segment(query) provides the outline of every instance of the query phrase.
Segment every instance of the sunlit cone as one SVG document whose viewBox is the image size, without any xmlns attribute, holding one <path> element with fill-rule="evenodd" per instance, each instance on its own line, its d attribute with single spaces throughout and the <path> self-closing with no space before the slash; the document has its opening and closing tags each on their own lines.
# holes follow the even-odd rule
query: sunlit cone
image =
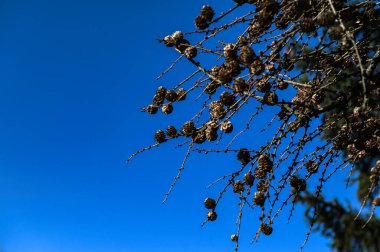
<svg viewBox="0 0 380 252">
<path fill-rule="evenodd" d="M 227 133 L 231 133 L 233 130 L 233 126 L 231 122 L 229 121 L 224 121 L 223 123 L 222 121 L 220 128 L 222 132 Z"/>
<path fill-rule="evenodd" d="M 171 114 L 173 112 L 173 108 L 172 104 L 169 103 L 162 106 L 162 112 L 165 114 Z"/>
<path fill-rule="evenodd" d="M 176 44 L 177 43 L 183 40 L 184 36 L 182 32 L 181 31 L 177 31 L 175 32 L 170 36 L 175 40 Z"/>
<path fill-rule="evenodd" d="M 239 93 L 240 94 L 245 92 L 249 90 L 249 86 L 244 79 L 240 78 L 236 78 L 238 79 L 235 79 L 233 86 L 233 90 L 235 93 Z"/>
<path fill-rule="evenodd" d="M 215 221 L 217 218 L 217 213 L 213 211 L 211 211 L 207 213 L 207 220 L 211 221 Z"/>
<path fill-rule="evenodd" d="M 173 47 L 174 46 L 176 42 L 174 38 L 172 36 L 168 35 L 169 36 L 165 36 L 163 40 L 164 44 L 169 47 Z"/>
<path fill-rule="evenodd" d="M 263 206 L 265 202 L 265 196 L 264 192 L 260 191 L 256 192 L 255 193 L 253 199 L 254 204 L 259 206 Z"/>
<path fill-rule="evenodd" d="M 192 46 L 187 48 L 186 49 L 184 54 L 186 55 L 184 56 L 190 59 L 193 58 L 197 56 L 197 48 L 195 46 Z"/>
<path fill-rule="evenodd" d="M 232 240 L 230 241 L 237 242 L 238 240 L 238 236 L 236 234 L 232 234 L 230 238 Z"/>
<path fill-rule="evenodd" d="M 230 44 L 225 45 L 223 52 L 224 53 L 224 57 L 228 60 L 235 59 L 237 56 L 237 50 L 235 46 L 235 45 L 230 43 Z"/>
</svg>

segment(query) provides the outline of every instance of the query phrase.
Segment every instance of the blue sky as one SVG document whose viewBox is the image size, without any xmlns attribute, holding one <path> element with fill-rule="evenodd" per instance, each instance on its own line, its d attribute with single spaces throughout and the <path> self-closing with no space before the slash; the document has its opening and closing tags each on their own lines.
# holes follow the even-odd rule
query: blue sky
<svg viewBox="0 0 380 252">
<path fill-rule="evenodd" d="M 232 251 L 233 246 L 228 237 L 234 232 L 237 206 L 233 198 L 227 200 L 219 214 L 219 221 L 200 228 L 206 212 L 202 205 L 203 199 L 217 190 L 205 190 L 207 183 L 223 174 L 217 169 L 227 166 L 225 161 L 215 156 L 212 162 L 202 156 L 194 156 L 166 205 L 161 202 L 182 159 L 185 150 L 174 150 L 170 143 L 155 151 L 138 157 L 127 166 L 123 163 L 134 151 L 151 143 L 154 130 L 168 125 L 161 114 L 154 118 L 138 111 L 149 103 L 157 85 L 172 85 L 190 70 L 190 65 L 182 64 L 162 82 L 156 82 L 155 78 L 175 58 L 175 54 L 154 40 L 178 29 L 189 30 L 193 28 L 192 20 L 203 4 L 219 2 L 220 8 L 227 8 L 233 1 L 151 1 L 37 0 L 33 1 L 5 0 L 0 3 L 0 244 L 3 252 L 35 252 L 166 251 Z M 258 218 L 252 214 L 245 219 L 242 228 L 241 251 L 279 251 L 296 251 L 303 241 L 307 228 L 300 208 L 289 225 L 279 224 L 271 238 L 264 238 L 252 246 L 249 242 L 257 227 L 249 224 Z M 306 248 L 310 251 L 329 251 L 326 240 L 314 234 Z M 176 123 L 177 117 L 171 114 L 169 120 Z M 181 105 L 186 112 L 186 105 Z"/>
</svg>

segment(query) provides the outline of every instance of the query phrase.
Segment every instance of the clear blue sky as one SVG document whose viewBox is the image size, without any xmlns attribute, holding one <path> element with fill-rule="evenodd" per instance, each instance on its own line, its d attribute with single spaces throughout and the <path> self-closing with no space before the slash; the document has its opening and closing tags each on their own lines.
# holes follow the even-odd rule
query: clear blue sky
<svg viewBox="0 0 380 252">
<path fill-rule="evenodd" d="M 200 227 L 206 212 L 202 204 L 204 198 L 214 191 L 205 190 L 206 183 L 222 174 L 217 168 L 227 164 L 221 159 L 211 162 L 196 155 L 166 205 L 161 203 L 184 153 L 180 150 L 173 150 L 171 144 L 165 145 L 161 150 L 137 157 L 127 168 L 123 162 L 132 152 L 153 142 L 151 136 L 156 129 L 167 125 L 159 114 L 155 119 L 138 110 L 149 103 L 156 86 L 163 84 L 155 81 L 155 77 L 174 59 L 175 54 L 153 40 L 178 29 L 193 29 L 192 19 L 205 1 L 187 1 L 63 0 L 2 0 L 0 6 L 0 245 L 3 252 L 88 252 L 225 251 L 232 251 L 233 246 L 228 237 L 234 232 L 237 207 L 234 199 L 227 199 L 216 223 Z M 270 239 L 264 237 L 258 244 L 249 245 L 249 239 L 256 231 L 257 226 L 249 225 L 258 217 L 251 215 L 244 220 L 241 241 L 241 251 L 298 251 L 307 229 L 300 209 L 289 225 L 279 225 Z M 315 234 L 306 248 L 313 252 L 328 251 L 327 241 Z M 186 64 L 166 78 L 169 86 L 190 68 Z M 214 0 L 210 3 L 219 2 L 221 8 L 229 6 L 232 1 L 226 0 L 218 1 Z M 170 120 L 176 122 L 175 117 L 171 115 Z"/>
</svg>

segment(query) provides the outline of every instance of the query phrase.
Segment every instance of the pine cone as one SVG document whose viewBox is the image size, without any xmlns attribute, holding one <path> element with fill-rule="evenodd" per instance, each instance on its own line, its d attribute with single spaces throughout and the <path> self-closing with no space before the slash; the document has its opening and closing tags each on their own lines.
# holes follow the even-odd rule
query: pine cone
<svg viewBox="0 0 380 252">
<path fill-rule="evenodd" d="M 265 202 L 265 196 L 264 192 L 260 191 L 256 192 L 255 192 L 253 200 L 254 204 L 255 204 L 259 206 L 263 206 Z"/>
<path fill-rule="evenodd" d="M 169 103 L 162 106 L 162 112 L 165 114 L 171 114 L 173 112 L 173 108 L 172 104 Z"/>
<path fill-rule="evenodd" d="M 214 199 L 210 198 L 206 198 L 204 201 L 204 206 L 205 204 L 206 209 L 214 209 L 216 206 L 216 201 Z"/>
<path fill-rule="evenodd" d="M 157 132 L 156 130 L 155 137 L 155 141 L 158 143 L 162 143 L 166 141 L 166 137 L 164 131 L 162 130 L 158 130 Z"/>
<path fill-rule="evenodd" d="M 215 14 L 215 13 L 211 6 L 207 5 L 204 5 L 201 10 L 201 15 L 204 16 L 207 22 L 211 22 Z"/>
<path fill-rule="evenodd" d="M 209 23 L 207 17 L 206 17 L 203 15 L 199 15 L 195 18 L 194 22 L 196 27 L 201 30 L 207 29 L 209 27 Z"/>
<path fill-rule="evenodd" d="M 228 107 L 234 104 L 235 100 L 235 98 L 233 94 L 229 92 L 225 91 L 221 93 L 220 98 L 220 102 L 224 105 Z"/>
<path fill-rule="evenodd" d="M 177 137 L 178 135 L 178 133 L 175 127 L 173 126 L 168 126 L 166 130 L 166 133 L 168 137 L 173 138 Z"/>
<path fill-rule="evenodd" d="M 236 193 L 240 193 L 244 191 L 244 183 L 242 181 L 238 180 L 234 182 L 233 188 L 233 192 Z"/>
<path fill-rule="evenodd" d="M 158 87 L 156 91 L 156 95 L 163 97 L 167 96 L 166 95 L 167 89 L 165 87 L 161 86 L 159 87 Z"/>
<path fill-rule="evenodd" d="M 191 46 L 187 48 L 186 47 L 185 54 L 184 52 L 185 57 L 191 59 L 197 56 L 197 48 L 195 46 Z"/>
<path fill-rule="evenodd" d="M 249 172 L 245 174 L 244 177 L 244 183 L 249 186 L 252 186 L 254 182 L 254 178 L 255 179 L 251 172 Z"/>
<path fill-rule="evenodd" d="M 177 93 L 173 90 L 168 90 L 166 93 L 165 97 L 167 101 L 171 102 L 175 102 L 176 101 L 178 97 Z"/>
<path fill-rule="evenodd" d="M 247 64 L 247 65 L 251 64 L 254 60 L 255 56 L 256 56 L 252 48 L 248 46 L 244 46 L 240 49 L 239 60 L 242 64 Z"/>
<path fill-rule="evenodd" d="M 220 128 L 222 132 L 227 133 L 231 133 L 233 130 L 233 126 L 231 122 L 229 121 L 224 121 L 223 123 L 222 121 Z"/>
<path fill-rule="evenodd" d="M 191 136 L 195 133 L 196 129 L 194 122 L 190 121 L 187 121 L 183 126 L 181 130 L 181 134 L 182 133 L 187 137 Z"/>
<path fill-rule="evenodd" d="M 258 169 L 263 170 L 265 172 L 271 172 L 273 167 L 273 163 L 270 159 L 268 155 L 264 154 L 262 154 L 258 159 Z"/>
<path fill-rule="evenodd" d="M 249 86 L 244 79 L 240 78 L 236 78 L 238 79 L 235 79 L 233 86 L 233 91 L 236 93 L 243 93 L 249 90 Z"/>
<path fill-rule="evenodd" d="M 238 236 L 236 234 L 232 234 L 234 235 L 231 235 L 230 239 L 232 240 L 230 241 L 237 242 L 238 240 Z"/>
<path fill-rule="evenodd" d="M 250 159 L 250 154 L 248 150 L 249 149 L 244 148 L 240 149 L 240 150 L 237 155 L 237 159 L 241 162 L 242 165 L 245 165 L 249 163 Z"/>
<path fill-rule="evenodd" d="M 258 191 L 260 191 L 264 192 L 268 190 L 269 186 L 269 185 L 265 180 L 262 180 L 258 181 L 258 182 L 256 187 Z"/>
<path fill-rule="evenodd" d="M 176 93 L 177 93 L 177 101 L 182 101 L 186 99 L 186 90 L 182 88 L 181 88 L 179 89 L 178 89 Z"/>
<path fill-rule="evenodd" d="M 158 110 L 158 107 L 154 105 L 148 105 L 146 109 L 144 110 L 150 114 L 156 114 Z"/>
<path fill-rule="evenodd" d="M 212 211 L 211 211 L 207 213 L 207 220 L 211 221 L 215 221 L 217 219 L 217 215 L 216 212 Z"/>
<path fill-rule="evenodd" d="M 260 226 L 260 230 L 264 235 L 268 235 L 267 236 L 272 234 L 273 230 L 273 229 L 270 225 L 263 223 Z"/>
</svg>

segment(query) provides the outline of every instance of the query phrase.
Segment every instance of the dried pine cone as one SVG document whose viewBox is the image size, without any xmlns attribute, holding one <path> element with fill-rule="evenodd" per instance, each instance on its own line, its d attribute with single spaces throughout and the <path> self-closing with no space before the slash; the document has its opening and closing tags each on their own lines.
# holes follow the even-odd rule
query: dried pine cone
<svg viewBox="0 0 380 252">
<path fill-rule="evenodd" d="M 165 87 L 161 86 L 159 87 L 158 87 L 156 91 L 156 95 L 163 97 L 167 96 L 166 95 L 167 89 Z"/>
<path fill-rule="evenodd" d="M 183 126 L 181 130 L 181 131 L 184 135 L 188 137 L 189 136 L 193 135 L 195 133 L 196 129 L 194 122 L 190 121 L 187 121 Z"/>
<path fill-rule="evenodd" d="M 216 206 L 216 201 L 214 199 L 210 198 L 206 198 L 204 201 L 204 206 L 205 204 L 206 209 L 214 209 Z"/>
<path fill-rule="evenodd" d="M 164 44 L 168 47 L 173 47 L 176 43 L 175 39 L 171 36 L 169 35 L 167 36 L 165 36 L 163 40 L 162 40 Z"/>
<path fill-rule="evenodd" d="M 182 41 L 184 37 L 184 36 L 182 32 L 181 31 L 178 31 L 174 32 L 171 36 L 175 41 L 177 45 L 180 41 Z"/>
<path fill-rule="evenodd" d="M 233 126 L 231 122 L 229 121 L 224 121 L 223 123 L 222 121 L 220 128 L 222 132 L 227 133 L 231 133 L 233 130 Z"/>
<path fill-rule="evenodd" d="M 196 133 L 194 133 L 192 137 L 194 142 L 198 144 L 201 144 L 205 142 L 206 140 L 206 136 L 205 131 L 200 131 Z"/>
<path fill-rule="evenodd" d="M 163 104 L 165 99 L 165 97 L 161 96 L 160 96 L 156 94 L 155 96 L 154 94 L 153 100 L 153 104 L 157 106 L 159 106 Z"/>
<path fill-rule="evenodd" d="M 240 149 L 237 155 L 237 159 L 241 162 L 242 165 L 245 165 L 249 163 L 250 159 L 250 154 L 248 150 L 249 149 L 243 148 L 241 149 Z"/>
<path fill-rule="evenodd" d="M 162 143 L 166 141 L 166 137 L 164 131 L 162 130 L 158 130 L 157 132 L 156 130 L 155 137 L 155 141 L 158 143 Z"/>
<path fill-rule="evenodd" d="M 215 93 L 217 89 L 220 85 L 218 84 L 214 81 L 213 81 L 208 84 L 206 86 L 204 90 L 205 92 L 206 93 L 210 95 L 214 94 Z"/>
<path fill-rule="evenodd" d="M 181 88 L 179 89 L 178 89 L 176 93 L 177 93 L 177 101 L 182 101 L 186 99 L 186 90 L 182 88 Z"/>
<path fill-rule="evenodd" d="M 266 172 L 268 172 L 272 171 L 273 166 L 273 162 L 270 159 L 268 155 L 264 154 L 263 154 L 259 156 L 258 161 L 258 169 L 262 170 Z"/>
<path fill-rule="evenodd" d="M 254 60 L 255 56 L 256 56 L 252 48 L 248 46 L 243 46 L 240 50 L 239 57 L 239 61 L 243 64 L 247 64 L 247 65 L 251 64 Z"/>
<path fill-rule="evenodd" d="M 218 129 L 216 124 L 214 123 L 209 123 L 206 128 L 206 136 L 207 140 L 212 141 L 218 140 L 216 139 L 218 138 L 217 129 Z"/>
<path fill-rule="evenodd" d="M 188 40 L 184 39 L 180 41 L 176 44 L 176 48 L 182 53 L 190 46 L 190 42 Z"/>
<path fill-rule="evenodd" d="M 245 174 L 244 177 L 244 183 L 249 186 L 252 186 L 254 182 L 254 177 L 251 172 L 249 172 Z"/>
<path fill-rule="evenodd" d="M 236 93 L 243 93 L 249 90 L 249 86 L 244 79 L 240 78 L 236 78 L 238 79 L 235 79 L 233 86 L 233 91 Z"/>
<path fill-rule="evenodd" d="M 223 53 L 224 51 L 224 56 L 226 59 L 227 60 L 232 60 L 236 58 L 237 56 L 237 51 L 234 44 L 228 43 L 230 44 L 227 44 L 224 48 Z"/>
<path fill-rule="evenodd" d="M 207 18 L 203 15 L 199 15 L 195 18 L 194 22 L 196 27 L 201 30 L 207 29 L 209 26 L 209 22 Z"/>
<path fill-rule="evenodd" d="M 189 59 L 193 58 L 197 56 L 197 48 L 195 46 L 191 46 L 187 48 L 186 49 L 184 53 L 185 57 L 189 58 Z"/>
<path fill-rule="evenodd" d="M 259 75 L 264 71 L 265 67 L 264 63 L 259 59 L 255 60 L 254 60 L 250 66 L 250 73 L 254 75 Z"/>
<path fill-rule="evenodd" d="M 166 132 L 167 136 L 171 138 L 174 138 L 178 136 L 178 134 L 177 130 L 173 125 L 172 127 L 171 125 L 167 127 Z"/>
<path fill-rule="evenodd" d="M 265 202 L 265 196 L 264 192 L 260 191 L 256 192 L 255 193 L 253 199 L 254 204 L 259 206 L 263 206 Z"/>
<path fill-rule="evenodd" d="M 209 108 L 209 112 L 211 117 L 217 120 L 223 119 L 224 118 L 226 114 L 226 110 L 224 109 L 222 103 L 218 101 L 214 101 L 210 103 Z"/>
<path fill-rule="evenodd" d="M 215 221 L 217 219 L 217 215 L 216 212 L 212 211 L 211 211 L 207 213 L 207 220 L 211 221 Z"/>
<path fill-rule="evenodd" d="M 168 90 L 166 93 L 165 97 L 167 101 L 171 102 L 175 102 L 176 101 L 178 97 L 177 93 L 173 90 Z"/>
<path fill-rule="evenodd" d="M 268 181 L 267 183 L 265 180 L 260 180 L 257 184 L 256 188 L 257 188 L 258 191 L 262 191 L 263 192 L 267 191 L 267 190 L 269 187 Z"/>
<path fill-rule="evenodd" d="M 221 93 L 220 98 L 220 102 L 224 105 L 228 107 L 234 104 L 235 100 L 235 98 L 233 94 L 229 92 L 225 91 Z"/>
<path fill-rule="evenodd" d="M 204 16 L 207 22 L 211 22 L 215 14 L 215 13 L 211 6 L 207 5 L 204 5 L 201 10 L 201 15 Z"/>
<path fill-rule="evenodd" d="M 254 172 L 254 177 L 258 179 L 262 179 L 266 177 L 267 172 L 265 170 L 261 169 L 258 167 L 257 167 Z"/>
<path fill-rule="evenodd" d="M 173 112 L 173 108 L 172 104 L 169 103 L 162 106 L 162 112 L 165 114 L 171 114 Z"/>
<path fill-rule="evenodd" d="M 236 234 L 232 234 L 234 235 L 231 235 L 230 239 L 232 240 L 230 241 L 237 242 L 238 240 L 238 236 Z"/>
<path fill-rule="evenodd" d="M 260 230 L 263 234 L 268 236 L 268 235 L 272 234 L 273 230 L 273 229 L 270 225 L 263 223 L 260 226 Z"/>
<path fill-rule="evenodd" d="M 144 110 L 150 114 L 156 114 L 158 110 L 158 107 L 153 105 L 148 105 L 146 109 Z"/>
<path fill-rule="evenodd" d="M 240 193 L 244 191 L 244 183 L 242 181 L 238 180 L 234 182 L 233 188 L 233 192 L 236 193 Z"/>
</svg>

